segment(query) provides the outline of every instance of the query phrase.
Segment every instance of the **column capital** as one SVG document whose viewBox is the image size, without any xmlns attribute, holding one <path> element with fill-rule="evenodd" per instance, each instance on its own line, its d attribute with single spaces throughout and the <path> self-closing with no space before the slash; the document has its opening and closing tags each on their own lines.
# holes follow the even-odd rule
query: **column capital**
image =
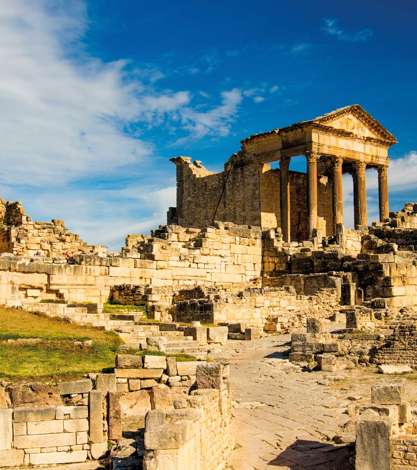
<svg viewBox="0 0 417 470">
<path fill-rule="evenodd" d="M 380 165 L 382 166 L 378 166 L 377 170 L 379 171 L 377 172 L 383 175 L 386 175 L 388 172 L 388 165 Z"/>
<path fill-rule="evenodd" d="M 354 161 L 354 166 L 357 171 L 365 171 L 367 166 L 365 162 L 361 161 L 356 161 L 355 163 Z"/>
<path fill-rule="evenodd" d="M 305 153 L 305 154 L 307 161 L 312 163 L 317 162 L 318 158 L 318 154 L 310 151 L 309 151 Z"/>
<path fill-rule="evenodd" d="M 333 158 L 333 163 L 335 167 L 341 167 L 343 164 L 343 157 L 339 156 L 335 156 L 334 160 Z"/>
</svg>

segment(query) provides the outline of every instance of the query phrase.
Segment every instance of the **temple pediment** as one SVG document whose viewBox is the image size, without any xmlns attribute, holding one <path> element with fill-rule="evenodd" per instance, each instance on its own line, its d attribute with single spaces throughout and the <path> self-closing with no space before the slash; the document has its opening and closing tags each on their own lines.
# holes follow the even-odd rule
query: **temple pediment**
<svg viewBox="0 0 417 470">
<path fill-rule="evenodd" d="M 352 105 L 332 112 L 314 119 L 312 122 L 336 129 L 349 132 L 360 138 L 372 138 L 382 140 L 391 143 L 396 143 L 395 137 L 375 119 L 359 105 Z"/>
</svg>

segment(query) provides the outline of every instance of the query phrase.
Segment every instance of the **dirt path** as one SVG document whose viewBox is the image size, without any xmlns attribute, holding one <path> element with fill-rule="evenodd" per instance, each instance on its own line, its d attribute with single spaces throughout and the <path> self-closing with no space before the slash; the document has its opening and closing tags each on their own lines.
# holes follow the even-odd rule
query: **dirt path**
<svg viewBox="0 0 417 470">
<path fill-rule="evenodd" d="M 234 402 L 234 418 L 233 423 L 237 447 L 234 453 L 231 464 L 234 470 L 289 469 L 293 470 L 306 469 L 346 470 L 350 468 L 346 461 L 348 451 L 347 447 L 335 446 L 331 439 L 340 432 L 339 426 L 344 424 L 349 418 L 345 412 L 349 404 L 363 397 L 353 396 L 350 387 L 338 389 L 334 387 L 335 379 L 341 379 L 340 375 L 302 372 L 286 360 L 288 337 L 281 336 L 240 345 L 241 350 L 231 359 L 231 378 Z"/>
</svg>

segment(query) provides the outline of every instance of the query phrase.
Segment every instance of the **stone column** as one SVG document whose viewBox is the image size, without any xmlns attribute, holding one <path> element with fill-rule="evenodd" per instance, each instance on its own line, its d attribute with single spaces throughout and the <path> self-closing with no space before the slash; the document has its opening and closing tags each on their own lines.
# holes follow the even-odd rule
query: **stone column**
<svg viewBox="0 0 417 470">
<path fill-rule="evenodd" d="M 290 210 L 291 206 L 290 199 L 290 187 L 289 172 L 290 158 L 281 158 L 280 163 L 280 199 L 281 221 L 281 227 L 284 241 L 288 242 L 291 241 L 291 227 Z"/>
<path fill-rule="evenodd" d="M 306 154 L 307 162 L 308 190 L 308 203 L 309 225 L 309 237 L 312 237 L 317 229 L 318 209 L 318 202 L 317 193 L 318 189 L 317 168 L 317 164 L 318 156 L 313 153 Z"/>
<path fill-rule="evenodd" d="M 379 202 L 380 222 L 384 221 L 385 219 L 389 217 L 389 213 L 388 190 L 388 166 L 382 166 L 378 168 L 378 178 L 379 198 Z"/>
<path fill-rule="evenodd" d="M 333 202 L 334 214 L 335 234 L 336 232 L 336 228 L 338 224 L 343 224 L 344 217 L 343 216 L 343 186 L 342 179 L 343 171 L 342 173 L 343 160 L 341 157 L 337 157 L 334 161 L 333 172 Z"/>
<path fill-rule="evenodd" d="M 355 177 L 356 181 L 356 192 L 355 197 L 354 204 L 357 210 L 357 219 L 355 222 L 355 228 L 358 228 L 360 226 L 367 226 L 367 210 L 366 187 L 366 164 L 363 162 L 356 162 L 355 165 L 356 173 Z"/>
</svg>

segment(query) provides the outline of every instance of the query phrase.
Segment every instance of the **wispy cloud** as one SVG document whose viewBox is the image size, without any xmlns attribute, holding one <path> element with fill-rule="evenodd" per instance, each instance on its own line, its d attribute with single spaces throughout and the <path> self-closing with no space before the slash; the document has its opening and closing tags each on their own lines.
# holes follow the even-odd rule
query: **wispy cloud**
<svg viewBox="0 0 417 470">
<path fill-rule="evenodd" d="M 138 67 L 124 59 L 106 62 L 85 52 L 83 38 L 89 24 L 84 1 L 54 2 L 43 0 L 32 2 L 29 9 L 26 0 L 2 0 L 0 11 L 0 62 L 5 65 L 0 76 L 0 103 L 1 107 L 0 132 L 0 163 L 5 170 L 0 175 L 2 197 L 23 200 L 29 213 L 37 218 L 64 218 L 68 225 L 90 241 L 114 244 L 130 231 L 145 230 L 164 222 L 167 206 L 174 203 L 174 170 L 170 179 L 157 167 L 160 162 L 157 149 L 146 137 L 145 131 L 151 127 L 161 126 L 186 139 L 196 140 L 210 135 L 223 136 L 229 133 L 243 99 L 241 89 L 232 87 L 221 92 L 219 104 L 207 93 L 195 94 L 185 89 L 173 90 L 162 87 L 164 72 L 153 66 Z M 141 176 L 144 186 L 128 187 L 133 174 Z M 103 189 L 99 181 L 112 181 L 113 190 Z M 208 58 L 204 63 L 209 67 L 213 65 Z"/>
<path fill-rule="evenodd" d="M 299 43 L 293 44 L 289 49 L 290 54 L 295 55 L 301 54 L 305 52 L 310 49 L 311 49 L 312 45 L 313 44 L 305 42 L 301 42 Z"/>
<path fill-rule="evenodd" d="M 334 18 L 324 18 L 322 21 L 322 30 L 328 34 L 342 41 L 353 42 L 365 42 L 369 40 L 373 35 L 373 31 L 368 28 L 362 29 L 358 31 L 347 31 L 340 27 L 338 19 Z"/>
</svg>

